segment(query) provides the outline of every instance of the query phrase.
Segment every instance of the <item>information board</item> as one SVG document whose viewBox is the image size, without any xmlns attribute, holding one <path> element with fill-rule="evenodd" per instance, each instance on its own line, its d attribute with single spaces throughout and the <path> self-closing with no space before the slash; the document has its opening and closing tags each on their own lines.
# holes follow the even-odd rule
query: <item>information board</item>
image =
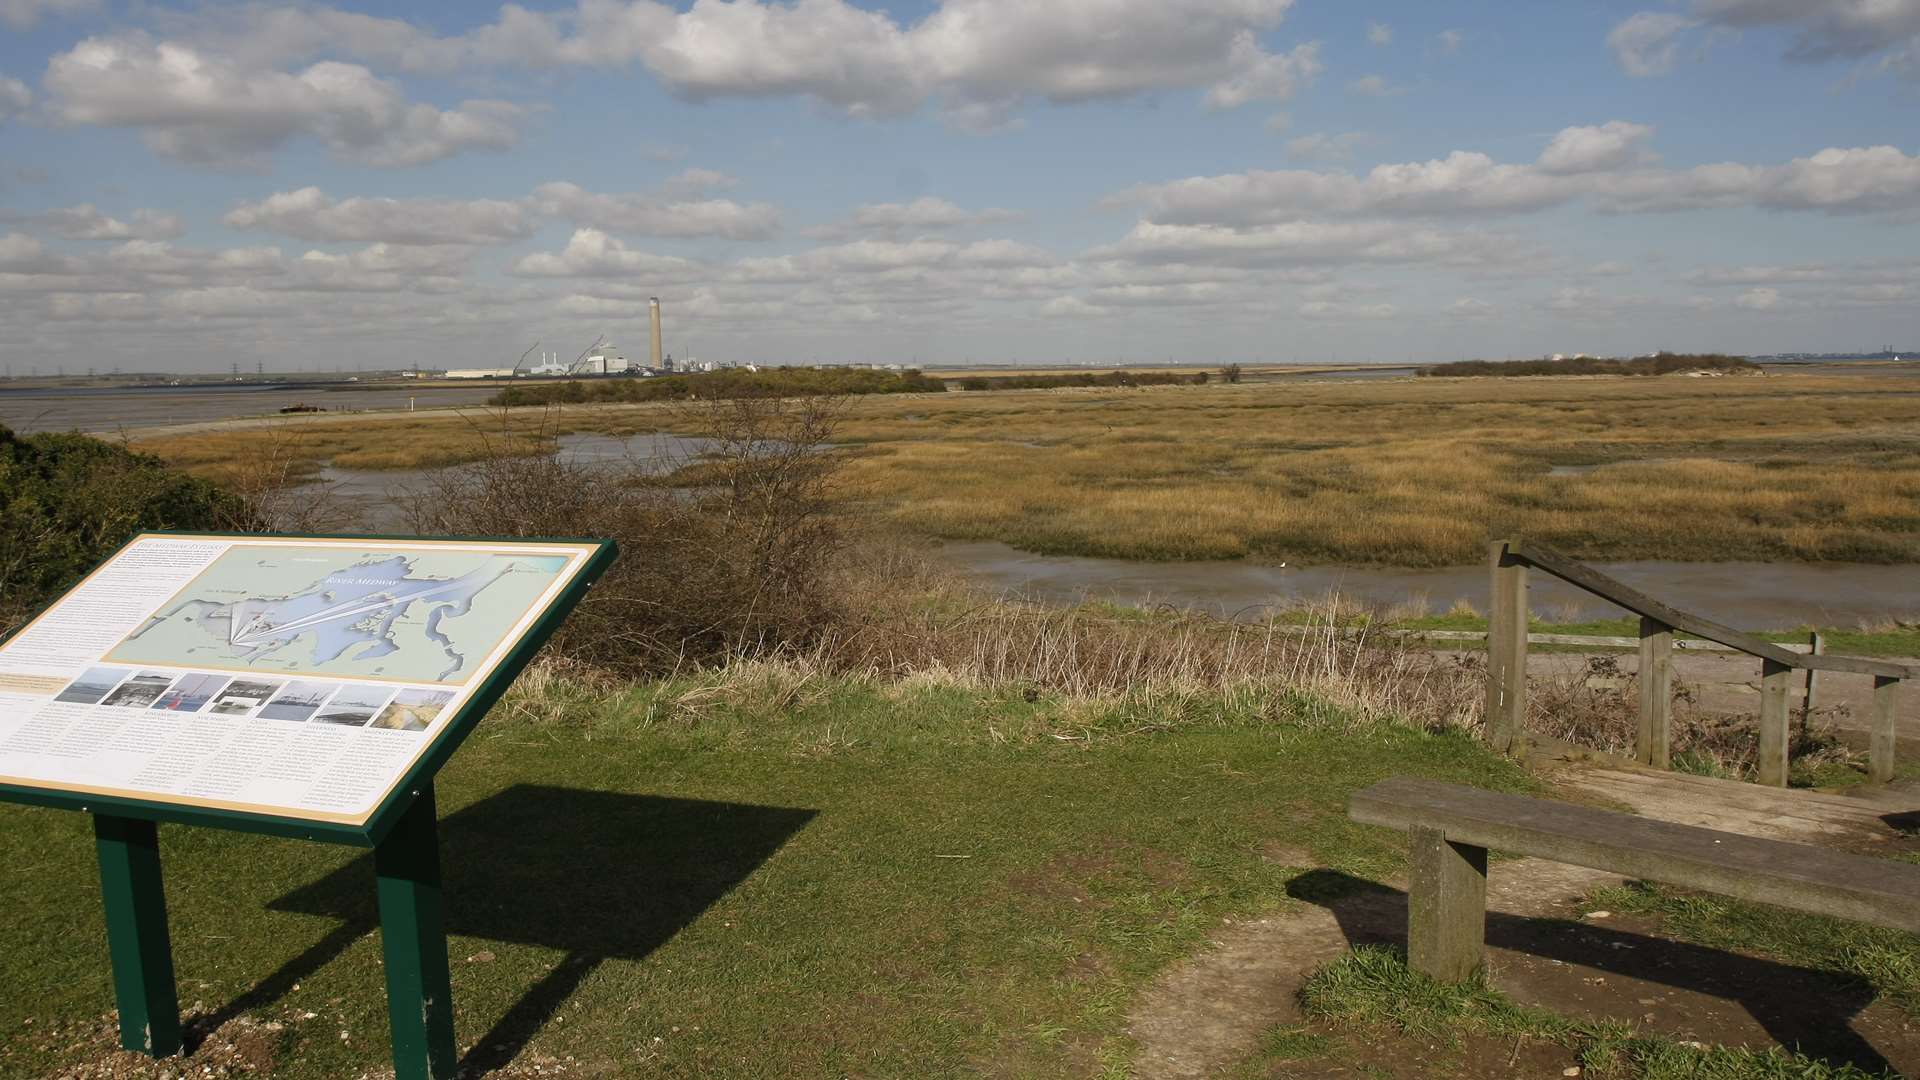
<svg viewBox="0 0 1920 1080">
<path fill-rule="evenodd" d="M 38 794 L 65 806 L 95 797 L 132 804 L 311 824 L 321 832 L 364 829 L 408 777 L 435 769 L 613 554 L 605 542 L 395 539 L 151 533 L 136 538 L 0 646 L 0 795 Z"/>
</svg>

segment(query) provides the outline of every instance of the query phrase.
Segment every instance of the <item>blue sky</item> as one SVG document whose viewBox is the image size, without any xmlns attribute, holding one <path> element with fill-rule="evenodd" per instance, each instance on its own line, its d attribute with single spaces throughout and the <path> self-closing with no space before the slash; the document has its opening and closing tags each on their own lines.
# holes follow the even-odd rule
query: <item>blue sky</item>
<svg viewBox="0 0 1920 1080">
<path fill-rule="evenodd" d="M 662 297 L 676 355 L 739 361 L 1387 360 L 1686 349 L 1762 352 L 1920 344 L 1920 0 L 1640 0 L 1617 3 L 1336 3 L 1329 0 L 954 0 L 877 6 L 840 0 L 581 0 L 576 5 L 119 3 L 108 0 L 0 0 L 0 358 L 14 369 L 203 369 L 505 364 L 536 340 L 570 357 L 600 335 L 639 344 L 649 295 Z"/>
</svg>

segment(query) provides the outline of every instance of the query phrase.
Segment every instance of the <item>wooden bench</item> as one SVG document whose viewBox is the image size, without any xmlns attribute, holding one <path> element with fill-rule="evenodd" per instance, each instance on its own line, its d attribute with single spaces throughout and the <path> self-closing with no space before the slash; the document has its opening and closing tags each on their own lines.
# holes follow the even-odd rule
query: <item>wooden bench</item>
<svg viewBox="0 0 1920 1080">
<path fill-rule="evenodd" d="M 1408 958 L 1412 968 L 1449 983 L 1466 978 L 1484 962 L 1487 850 L 1492 848 L 1809 912 L 1920 933 L 1920 866 L 1644 818 L 1634 815 L 1408 777 L 1394 777 L 1353 795 L 1349 817 L 1358 822 L 1406 830 L 1410 835 Z"/>
</svg>

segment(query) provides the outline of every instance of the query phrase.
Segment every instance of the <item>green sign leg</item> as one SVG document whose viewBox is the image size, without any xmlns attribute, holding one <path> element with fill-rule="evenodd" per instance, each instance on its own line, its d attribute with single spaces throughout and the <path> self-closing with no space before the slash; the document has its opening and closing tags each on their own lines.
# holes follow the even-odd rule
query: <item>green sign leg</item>
<svg viewBox="0 0 1920 1080">
<path fill-rule="evenodd" d="M 393 1056 L 397 1080 L 449 1080 L 457 1070 L 447 949 L 442 903 L 435 803 L 431 785 L 424 785 L 408 810 L 374 852 L 389 1004 Z"/>
<path fill-rule="evenodd" d="M 160 1059 L 180 1052 L 182 1037 L 155 826 L 155 822 L 95 813 L 94 824 L 122 1046 Z"/>
</svg>

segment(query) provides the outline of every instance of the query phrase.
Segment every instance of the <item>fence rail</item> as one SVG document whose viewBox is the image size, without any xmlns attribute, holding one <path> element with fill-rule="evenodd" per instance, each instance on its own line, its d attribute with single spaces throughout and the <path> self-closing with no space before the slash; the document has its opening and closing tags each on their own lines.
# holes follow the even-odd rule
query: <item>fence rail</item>
<svg viewBox="0 0 1920 1080">
<path fill-rule="evenodd" d="M 1895 757 L 1896 703 L 1901 682 L 1920 673 L 1905 665 L 1881 660 L 1825 654 L 1817 647 L 1783 646 L 1665 604 L 1603 573 L 1543 547 L 1517 540 L 1496 540 L 1489 547 L 1493 599 L 1487 640 L 1488 656 L 1486 727 L 1491 744 L 1505 753 L 1520 740 L 1526 709 L 1527 648 L 1531 641 L 1566 636 L 1528 634 L 1528 569 L 1541 570 L 1641 617 L 1639 637 L 1606 639 L 1639 648 L 1639 724 L 1635 754 L 1642 763 L 1660 769 L 1671 768 L 1672 650 L 1687 646 L 1675 638 L 1676 631 L 1761 660 L 1761 698 L 1758 781 L 1784 787 L 1789 767 L 1788 700 L 1794 671 L 1808 671 L 1810 699 L 1813 671 L 1867 675 L 1874 679 L 1873 714 L 1870 727 L 1869 776 L 1878 783 L 1892 779 Z"/>
</svg>

